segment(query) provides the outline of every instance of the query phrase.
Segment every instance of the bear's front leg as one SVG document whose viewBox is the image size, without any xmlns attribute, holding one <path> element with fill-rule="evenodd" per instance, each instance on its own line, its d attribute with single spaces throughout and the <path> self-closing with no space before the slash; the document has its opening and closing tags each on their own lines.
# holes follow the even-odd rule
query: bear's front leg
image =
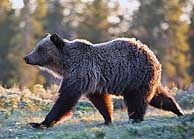
<svg viewBox="0 0 194 139">
<path fill-rule="evenodd" d="M 57 100 L 52 109 L 48 114 L 43 122 L 39 123 L 30 123 L 28 124 L 34 128 L 48 128 L 53 126 L 62 119 L 68 116 L 69 117 L 72 113 L 72 109 L 75 105 L 80 97 L 78 96 L 72 96 L 64 94 L 60 94 L 59 98 Z"/>
<path fill-rule="evenodd" d="M 70 114 L 71 116 L 73 105 L 74 107 L 78 100 L 78 97 L 77 99 L 75 95 L 75 98 L 71 98 L 67 96 L 60 94 L 59 98 L 57 100 L 52 109 L 48 114 L 43 122 L 39 123 L 29 123 L 29 125 L 30 125 L 34 128 L 48 128 L 53 126 L 62 119 L 68 116 L 69 118 Z"/>
<path fill-rule="evenodd" d="M 48 114 L 43 122 L 39 123 L 29 123 L 30 126 L 34 128 L 48 128 L 53 126 L 62 119 L 68 116 L 72 113 L 72 109 L 78 101 L 81 96 L 81 93 L 80 88 L 76 88 L 76 86 L 78 86 L 76 82 L 75 82 L 72 84 L 71 85 L 65 84 L 64 80 L 59 90 L 59 96 L 56 102 L 52 108 L 52 109 Z"/>
</svg>

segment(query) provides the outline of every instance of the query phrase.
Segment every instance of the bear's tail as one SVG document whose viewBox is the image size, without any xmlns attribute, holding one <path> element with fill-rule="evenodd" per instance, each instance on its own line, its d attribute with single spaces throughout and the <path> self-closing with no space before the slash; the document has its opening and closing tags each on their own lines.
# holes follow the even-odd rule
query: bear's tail
<svg viewBox="0 0 194 139">
<path fill-rule="evenodd" d="M 170 111 L 174 113 L 178 116 L 180 116 L 184 115 L 183 111 L 182 110 L 178 104 L 179 103 L 176 103 L 175 99 L 170 95 L 170 91 L 167 89 L 166 89 L 161 85 L 159 85 L 156 90 L 156 92 L 153 98 L 151 99 L 150 104 L 150 105 L 159 109 L 164 109 L 162 110 Z"/>
</svg>

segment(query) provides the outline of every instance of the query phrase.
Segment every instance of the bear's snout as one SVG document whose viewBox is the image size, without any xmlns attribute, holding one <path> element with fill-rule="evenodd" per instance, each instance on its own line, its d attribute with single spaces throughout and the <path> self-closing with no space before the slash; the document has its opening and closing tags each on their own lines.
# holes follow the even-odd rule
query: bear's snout
<svg viewBox="0 0 194 139">
<path fill-rule="evenodd" d="M 30 64 L 30 58 L 27 56 L 26 56 L 23 58 L 26 63 L 29 64 Z"/>
<path fill-rule="evenodd" d="M 33 55 L 29 54 L 27 54 L 24 58 L 24 60 L 26 64 L 35 65 L 37 64 L 34 59 Z"/>
<path fill-rule="evenodd" d="M 43 66 L 45 62 L 45 58 L 38 53 L 34 51 L 31 52 L 25 55 L 24 60 L 26 64 L 32 65 L 36 65 Z"/>
</svg>

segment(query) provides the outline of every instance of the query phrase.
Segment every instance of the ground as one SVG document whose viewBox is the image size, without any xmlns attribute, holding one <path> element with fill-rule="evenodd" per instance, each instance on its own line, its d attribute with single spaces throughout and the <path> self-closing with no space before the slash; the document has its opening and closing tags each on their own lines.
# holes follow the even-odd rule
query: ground
<svg viewBox="0 0 194 139">
<path fill-rule="evenodd" d="M 124 110 L 119 110 L 114 111 L 113 119 L 113 124 L 109 126 L 102 125 L 103 119 L 99 113 L 85 100 L 80 101 L 75 109 L 73 117 L 59 124 L 52 128 L 40 130 L 41 129 L 34 129 L 26 125 L 26 123 L 33 122 L 41 122 L 44 118 L 46 114 L 52 106 L 53 102 L 52 98 L 55 96 L 52 89 L 48 90 L 44 90 L 40 85 L 33 88 L 34 92 L 39 92 L 34 95 L 33 91 L 25 90 L 13 89 L 8 89 L 0 88 L 0 138 L 7 139 L 7 138 L 20 139 L 33 138 L 50 139 L 61 139 L 59 138 L 66 139 L 123 139 L 127 138 L 140 139 L 152 138 L 157 139 L 170 139 L 174 138 L 179 139 L 194 139 L 194 110 L 192 107 L 188 107 L 188 105 L 193 102 L 193 98 L 189 97 L 189 104 L 187 103 L 187 108 L 189 109 L 183 111 L 187 114 L 180 118 L 175 115 L 171 113 L 149 107 L 145 119 L 142 123 L 134 124 L 127 121 L 127 112 Z M 181 97 L 180 102 L 185 104 L 185 98 Z M 44 94 L 50 92 L 50 96 Z"/>
</svg>

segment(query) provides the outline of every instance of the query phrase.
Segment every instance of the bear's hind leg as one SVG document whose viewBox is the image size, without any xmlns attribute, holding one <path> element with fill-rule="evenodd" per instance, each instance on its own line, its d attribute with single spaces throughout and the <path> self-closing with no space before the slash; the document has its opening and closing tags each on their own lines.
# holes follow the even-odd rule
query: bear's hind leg
<svg viewBox="0 0 194 139">
<path fill-rule="evenodd" d="M 140 122 L 144 120 L 144 116 L 147 108 L 147 103 L 144 98 L 143 96 L 139 95 L 138 95 L 136 91 L 132 92 L 128 92 L 124 94 L 124 100 L 126 104 L 128 109 L 128 113 L 129 119 L 130 120 L 132 119 L 133 121 L 131 122 Z"/>
<path fill-rule="evenodd" d="M 113 109 L 111 96 L 110 94 L 96 93 L 90 93 L 92 94 L 88 94 L 87 97 L 98 110 L 101 114 L 103 117 L 105 121 L 104 123 L 107 125 L 111 123 L 112 123 L 112 117 Z"/>
<path fill-rule="evenodd" d="M 176 102 L 173 97 L 170 96 L 164 93 L 161 93 L 156 95 L 151 99 L 150 104 L 150 105 L 159 109 L 161 109 L 173 112 L 174 113 L 178 116 L 180 116 L 184 115 L 180 107 Z"/>
</svg>

